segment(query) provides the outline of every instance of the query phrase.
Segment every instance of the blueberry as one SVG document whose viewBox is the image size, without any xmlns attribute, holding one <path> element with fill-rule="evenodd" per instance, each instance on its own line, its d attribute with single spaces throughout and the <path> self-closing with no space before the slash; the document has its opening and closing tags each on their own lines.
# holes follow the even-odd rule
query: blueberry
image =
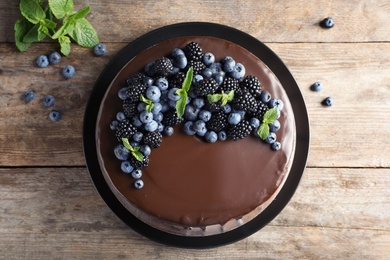
<svg viewBox="0 0 390 260">
<path fill-rule="evenodd" d="M 172 136 L 174 132 L 174 128 L 171 126 L 165 126 L 163 132 L 166 136 Z"/>
<path fill-rule="evenodd" d="M 277 98 L 273 98 L 275 99 L 271 99 L 269 103 L 269 107 L 271 108 L 275 108 L 280 111 L 283 109 L 284 105 L 283 101 Z"/>
<path fill-rule="evenodd" d="M 315 82 L 315 83 L 311 85 L 310 89 L 313 91 L 319 92 L 320 91 L 323 89 L 323 84 L 320 82 L 319 81 Z"/>
<path fill-rule="evenodd" d="M 161 133 L 164 131 L 164 127 L 165 127 L 161 122 L 157 122 L 157 131 Z"/>
<path fill-rule="evenodd" d="M 241 63 L 236 63 L 234 67 L 233 66 L 233 70 L 230 72 L 230 76 L 234 78 L 239 80 L 239 79 L 243 78 L 246 72 L 246 70 L 243 64 Z"/>
<path fill-rule="evenodd" d="M 45 107 L 52 107 L 55 103 L 55 98 L 51 95 L 47 95 L 43 98 L 42 102 Z"/>
<path fill-rule="evenodd" d="M 274 132 L 270 132 L 266 139 L 265 140 L 266 143 L 271 144 L 275 142 L 277 137 L 275 133 Z"/>
<path fill-rule="evenodd" d="M 164 103 L 160 103 L 162 107 L 160 112 L 163 113 L 167 112 L 169 109 L 170 108 L 168 102 L 162 102 Z"/>
<path fill-rule="evenodd" d="M 118 159 L 123 161 L 128 159 L 129 155 L 130 155 L 130 151 L 121 144 L 118 144 L 114 149 L 114 153 L 117 158 Z"/>
<path fill-rule="evenodd" d="M 140 147 L 140 143 L 135 141 L 130 141 L 130 143 L 131 147 L 135 148 L 136 147 Z"/>
<path fill-rule="evenodd" d="M 233 58 L 229 56 L 225 56 L 222 60 L 221 62 L 223 63 L 223 70 L 227 73 L 231 73 L 234 69 L 234 67 L 236 64 L 235 60 Z"/>
<path fill-rule="evenodd" d="M 163 118 L 163 113 L 161 112 L 159 112 L 155 114 L 151 113 L 153 114 L 153 120 L 157 122 L 158 123 L 162 122 Z"/>
<path fill-rule="evenodd" d="M 139 179 L 134 182 L 134 186 L 136 189 L 140 189 L 144 187 L 144 182 L 141 180 Z"/>
<path fill-rule="evenodd" d="M 230 113 L 228 117 L 228 123 L 232 125 L 237 125 L 241 120 L 241 115 L 238 113 L 232 112 L 234 113 Z"/>
<path fill-rule="evenodd" d="M 195 135 L 196 133 L 197 132 L 193 130 L 193 125 L 195 124 L 191 121 L 187 121 L 184 125 L 183 130 L 187 135 Z"/>
<path fill-rule="evenodd" d="M 197 109 L 191 105 L 187 105 L 185 108 L 184 117 L 187 120 L 191 121 L 195 121 L 198 117 L 199 109 Z"/>
<path fill-rule="evenodd" d="M 142 112 L 146 110 L 146 108 L 147 104 L 143 102 L 139 102 L 141 103 L 138 103 L 137 108 L 138 112 Z"/>
<path fill-rule="evenodd" d="M 115 130 L 118 125 L 119 122 L 116 120 L 112 120 L 114 121 L 111 121 L 110 125 L 110 129 L 113 130 Z"/>
<path fill-rule="evenodd" d="M 23 99 L 26 103 L 30 102 L 35 99 L 35 92 L 31 90 L 27 91 L 23 94 Z"/>
<path fill-rule="evenodd" d="M 126 119 L 126 118 L 125 114 L 121 111 L 116 114 L 116 118 L 118 121 L 122 121 Z"/>
<path fill-rule="evenodd" d="M 333 27 L 335 23 L 333 19 L 334 18 L 329 17 L 327 18 L 326 18 L 320 22 L 320 26 L 324 28 L 327 28 L 328 29 Z"/>
<path fill-rule="evenodd" d="M 322 101 L 322 104 L 326 106 L 332 106 L 334 102 L 332 98 L 330 97 L 328 97 Z"/>
<path fill-rule="evenodd" d="M 257 118 L 254 117 L 250 119 L 250 124 L 252 127 L 252 128 L 257 130 L 260 125 L 260 120 Z"/>
<path fill-rule="evenodd" d="M 146 76 L 143 78 L 143 84 L 147 87 L 152 86 L 154 82 L 153 78 Z"/>
<path fill-rule="evenodd" d="M 196 85 L 204 79 L 205 78 L 201 75 L 199 74 L 195 74 L 197 75 L 194 75 L 193 79 L 193 83 Z"/>
<path fill-rule="evenodd" d="M 142 123 L 146 124 L 152 121 L 153 119 L 153 114 L 151 112 L 147 112 L 146 110 L 142 112 L 141 113 L 139 117 Z"/>
<path fill-rule="evenodd" d="M 47 56 L 46 55 L 43 55 L 39 56 L 36 60 L 36 62 L 37 66 L 43 68 L 48 66 L 49 65 L 49 61 Z"/>
<path fill-rule="evenodd" d="M 231 112 L 232 110 L 231 106 L 228 104 L 224 104 L 226 105 L 222 106 L 222 108 L 225 114 L 227 114 Z"/>
<path fill-rule="evenodd" d="M 61 56 L 58 52 L 54 52 L 50 54 L 48 59 L 49 59 L 50 64 L 54 64 L 52 65 L 58 64 L 61 60 Z"/>
<path fill-rule="evenodd" d="M 199 119 L 205 122 L 207 122 L 211 119 L 212 113 L 210 111 L 206 110 L 201 110 L 199 113 Z"/>
<path fill-rule="evenodd" d="M 132 120 L 132 124 L 137 127 L 141 127 L 143 124 L 140 120 L 138 116 L 134 116 Z"/>
<path fill-rule="evenodd" d="M 161 97 L 161 93 L 160 89 L 156 86 L 151 86 L 146 89 L 146 97 L 153 102 L 155 102 L 159 101 L 160 97 Z"/>
<path fill-rule="evenodd" d="M 173 88 L 169 90 L 168 95 L 168 99 L 172 101 L 176 101 L 180 99 L 180 96 L 175 92 L 179 89 L 177 88 Z"/>
<path fill-rule="evenodd" d="M 279 110 L 277 110 L 277 114 L 276 119 L 279 119 L 281 115 L 281 111 Z"/>
<path fill-rule="evenodd" d="M 150 76 L 153 76 L 153 73 L 154 61 L 147 63 L 144 68 L 145 73 Z"/>
<path fill-rule="evenodd" d="M 188 63 L 188 61 L 185 55 L 178 55 L 178 56 L 174 58 L 173 64 L 180 69 L 182 69 L 186 68 L 186 67 Z"/>
<path fill-rule="evenodd" d="M 72 78 L 75 74 L 75 68 L 73 66 L 69 65 L 68 65 L 64 67 L 62 71 L 62 75 L 67 79 Z"/>
<path fill-rule="evenodd" d="M 219 74 L 217 73 L 223 72 L 223 65 L 220 63 L 214 63 L 212 64 L 208 67 L 212 70 L 213 74 L 214 75 Z"/>
<path fill-rule="evenodd" d="M 206 66 L 209 66 L 215 62 L 215 58 L 214 54 L 210 52 L 206 52 L 206 54 L 205 52 L 202 58 L 203 62 Z"/>
<path fill-rule="evenodd" d="M 126 100 L 127 98 L 127 93 L 126 95 L 127 87 L 124 87 L 122 88 L 118 91 L 118 97 L 122 100 Z"/>
<path fill-rule="evenodd" d="M 183 55 L 185 55 L 184 51 L 182 49 L 178 48 L 174 48 L 172 51 L 172 57 L 176 58 L 177 57 Z"/>
<path fill-rule="evenodd" d="M 142 145 L 141 144 L 140 149 L 139 151 L 145 156 L 149 156 L 151 153 L 151 149 L 149 145 Z"/>
<path fill-rule="evenodd" d="M 145 130 L 149 132 L 153 132 L 157 130 L 158 128 L 158 123 L 155 121 L 153 120 L 145 124 Z"/>
<path fill-rule="evenodd" d="M 98 43 L 94 48 L 93 50 L 95 55 L 98 56 L 104 56 L 102 55 L 106 54 L 106 46 L 104 44 L 100 43 Z"/>
<path fill-rule="evenodd" d="M 130 162 L 126 160 L 124 161 L 122 161 L 121 164 L 121 169 L 124 173 L 128 174 L 132 172 L 134 169 Z"/>
<path fill-rule="evenodd" d="M 176 109 L 176 101 L 170 100 L 169 100 L 168 104 L 170 108 L 172 108 Z"/>
<path fill-rule="evenodd" d="M 211 78 L 213 75 L 213 73 L 211 69 L 209 68 L 205 68 L 204 70 L 203 68 L 202 75 L 204 78 Z"/>
<path fill-rule="evenodd" d="M 141 132 L 136 132 L 135 134 L 134 132 L 132 139 L 133 137 L 133 140 L 137 142 L 141 142 L 143 138 L 143 133 Z"/>
<path fill-rule="evenodd" d="M 214 74 L 213 77 L 218 85 L 221 85 L 223 83 L 225 75 L 223 72 L 221 72 Z"/>
<path fill-rule="evenodd" d="M 200 120 L 196 120 L 194 124 L 192 128 L 193 128 L 193 129 L 196 133 L 196 134 L 200 136 L 204 136 L 206 134 L 207 130 L 206 126 L 204 121 Z"/>
<path fill-rule="evenodd" d="M 133 170 L 131 174 L 134 179 L 140 179 L 142 177 L 142 173 L 141 169 L 137 169 Z M 143 185 L 143 182 L 142 183 Z"/>
<path fill-rule="evenodd" d="M 277 151 L 281 149 L 281 143 L 277 141 L 275 141 L 275 142 L 271 144 L 271 149 Z"/>
<path fill-rule="evenodd" d="M 205 136 L 206 141 L 212 143 L 216 142 L 218 140 L 218 136 L 214 131 L 210 131 L 206 133 Z"/>
<path fill-rule="evenodd" d="M 271 99 L 271 95 L 268 91 L 264 90 L 262 92 L 261 90 L 260 98 L 263 103 L 268 103 Z"/>
<path fill-rule="evenodd" d="M 232 112 L 237 113 L 239 113 L 242 119 L 243 117 L 244 119 L 246 112 L 243 110 L 239 110 L 234 108 L 233 107 Z"/>
<path fill-rule="evenodd" d="M 279 130 L 281 126 L 280 122 L 277 120 L 275 120 L 275 121 L 270 124 L 269 123 L 270 130 L 271 132 L 275 132 Z"/>
<path fill-rule="evenodd" d="M 161 91 L 163 90 L 167 90 L 169 85 L 168 80 L 165 78 L 159 78 L 158 80 L 157 78 L 155 85 L 156 83 L 156 85 Z"/>
<path fill-rule="evenodd" d="M 227 135 L 225 131 L 223 130 L 219 132 L 218 135 L 218 140 L 223 141 L 225 141 L 227 139 Z"/>
<path fill-rule="evenodd" d="M 157 102 L 158 103 L 154 103 L 153 108 L 151 110 L 152 114 L 155 115 L 159 113 L 160 112 L 161 112 L 162 107 L 161 103 Z"/>
<path fill-rule="evenodd" d="M 50 120 L 54 121 L 55 122 L 60 120 L 62 116 L 61 111 L 57 110 L 52 110 L 51 112 L 50 110 L 49 116 Z"/>
<path fill-rule="evenodd" d="M 202 98 L 198 97 L 200 98 L 195 98 L 192 100 L 192 104 L 195 108 L 200 109 L 205 105 L 205 101 L 204 98 Z"/>
</svg>

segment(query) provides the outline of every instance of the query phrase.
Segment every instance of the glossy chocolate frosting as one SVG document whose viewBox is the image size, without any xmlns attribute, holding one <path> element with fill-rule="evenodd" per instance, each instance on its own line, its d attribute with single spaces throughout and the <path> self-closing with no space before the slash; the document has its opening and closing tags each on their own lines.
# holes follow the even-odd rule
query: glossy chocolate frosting
<svg viewBox="0 0 390 260">
<path fill-rule="evenodd" d="M 279 81 L 266 65 L 255 56 L 243 48 L 225 40 L 198 36 L 172 39 L 146 49 L 131 60 L 120 72 L 109 87 L 101 104 L 96 130 L 99 163 L 105 179 L 116 196 L 130 212 L 148 224 L 165 231 L 177 234 L 194 236 L 215 234 L 233 229 L 257 216 L 275 197 L 286 179 L 292 164 L 295 147 L 295 124 L 291 105 L 285 92 Z M 231 56 L 246 67 L 246 74 L 256 75 L 262 84 L 262 88 L 270 92 L 272 96 L 280 98 L 285 104 L 280 117 L 282 128 L 276 133 L 283 149 L 277 151 L 271 150 L 269 145 L 257 138 L 251 136 L 240 140 L 209 143 L 195 137 L 184 134 L 179 126 L 172 137 L 164 137 L 160 147 L 151 151 L 149 166 L 143 170 L 144 187 L 139 190 L 133 188 L 134 179 L 120 170 L 120 162 L 115 157 L 113 151 L 118 142 L 109 125 L 123 105 L 117 94 L 118 90 L 124 86 L 125 79 L 132 74 L 141 71 L 145 64 L 163 56 L 168 56 L 174 47 L 182 48 L 191 41 L 199 43 L 204 52 L 212 52 L 218 60 L 227 55 Z"/>
</svg>

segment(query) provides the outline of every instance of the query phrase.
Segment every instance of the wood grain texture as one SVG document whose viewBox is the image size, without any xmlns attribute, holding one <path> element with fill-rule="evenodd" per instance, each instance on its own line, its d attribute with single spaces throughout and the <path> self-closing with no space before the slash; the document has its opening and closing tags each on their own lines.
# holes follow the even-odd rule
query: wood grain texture
<svg viewBox="0 0 390 260">
<path fill-rule="evenodd" d="M 390 181 L 384 177 L 390 173 L 387 169 L 307 169 L 297 192 L 282 213 L 265 228 L 246 239 L 232 245 L 206 250 L 191 250 L 168 247 L 153 242 L 136 233 L 117 218 L 107 207 L 97 193 L 85 168 L 28 168 L 21 171 L 17 169 L 0 169 L 0 254 L 7 259 L 32 259 L 65 258 L 80 259 L 84 258 L 115 259 L 125 258 L 170 259 L 174 258 L 187 259 L 213 259 L 217 257 L 221 259 L 252 258 L 262 258 L 327 259 L 344 258 L 355 259 L 361 257 L 369 259 L 386 259 L 390 249 L 390 212 L 382 209 L 389 208 Z"/>
<path fill-rule="evenodd" d="M 305 100 L 310 119 L 311 133 L 311 150 L 308 162 L 309 167 L 390 167 L 390 145 L 390 127 L 385 127 L 390 121 L 390 47 L 389 43 L 364 43 L 357 44 L 325 43 L 321 44 L 309 43 L 266 43 L 284 61 L 296 79 Z M 42 69 L 32 65 L 38 53 L 48 53 L 55 48 L 52 44 L 38 44 L 25 53 L 16 53 L 13 44 L 0 44 L 0 52 L 7 58 L 0 60 L 0 89 L 2 93 L 0 107 L 0 164 L 4 166 L 31 165 L 50 166 L 73 165 L 80 166 L 85 164 L 82 149 L 82 125 L 85 107 L 90 93 L 96 80 L 105 66 L 125 44 L 108 44 L 109 52 L 107 56 L 97 58 L 92 55 L 91 50 L 73 46 L 73 54 L 57 65 Z M 49 110 L 42 107 L 41 100 L 46 93 L 56 96 L 56 107 L 63 111 L 63 119 L 55 124 L 48 119 Z M 67 64 L 73 64 L 77 70 L 75 78 L 66 81 L 60 74 L 60 69 Z M 19 98 L 28 89 L 33 89 L 37 94 L 37 99 L 27 105 Z M 312 92 L 309 86 L 317 80 L 323 81 L 325 87 L 322 92 Z M 327 96 L 333 97 L 336 104 L 332 107 L 323 107 L 320 102 Z"/>
<path fill-rule="evenodd" d="M 244 1 L 209 0 L 203 1 L 190 0 L 184 1 L 155 1 L 151 0 L 143 1 L 139 0 L 133 1 L 75 1 L 75 10 L 79 10 L 86 5 L 90 5 L 92 11 L 88 17 L 92 24 L 98 31 L 101 41 L 106 42 L 128 42 L 153 29 L 174 23 L 198 21 L 220 23 L 242 30 L 266 42 L 381 42 L 390 40 L 390 33 L 387 26 L 390 22 L 390 1 L 356 0 L 346 2 L 340 1 L 281 1 L 277 0 L 265 1 L 250 0 Z M 7 1 L 0 1 L 0 16 L 2 20 L 0 24 L 0 42 L 14 42 L 13 26 L 18 16 L 18 7 L 17 2 L 11 3 Z M 324 30 L 318 26 L 319 22 L 327 16 L 334 17 L 336 24 L 334 30 Z"/>
</svg>

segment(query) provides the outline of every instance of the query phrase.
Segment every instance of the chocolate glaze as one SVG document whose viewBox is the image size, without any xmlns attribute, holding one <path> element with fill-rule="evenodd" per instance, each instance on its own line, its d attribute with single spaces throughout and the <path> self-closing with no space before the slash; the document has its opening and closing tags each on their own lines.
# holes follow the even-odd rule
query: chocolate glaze
<svg viewBox="0 0 390 260">
<path fill-rule="evenodd" d="M 249 220 L 259 214 L 274 198 L 286 179 L 292 164 L 295 147 L 295 124 L 291 105 L 285 92 L 279 81 L 266 65 L 251 53 L 236 44 L 220 39 L 196 36 L 171 39 L 151 47 L 135 57 L 124 67 L 111 84 L 101 104 L 96 130 L 98 154 L 101 169 L 109 185 L 119 200 L 135 215 L 147 223 L 172 233 L 185 234 L 176 230 L 182 227 L 202 227 L 203 232 L 208 225 L 216 225 L 221 227 L 202 235 L 219 233 L 236 227 L 243 223 L 239 219 Z M 145 64 L 162 56 L 168 56 L 174 47 L 183 47 L 193 40 L 200 44 L 204 52 L 212 51 L 218 60 L 227 55 L 244 64 L 247 74 L 256 75 L 262 84 L 262 88 L 269 91 L 273 97 L 277 97 L 283 100 L 285 105 L 279 120 L 283 126 L 277 133 L 278 139 L 282 144 L 282 149 L 276 152 L 271 150 L 269 145 L 257 138 L 250 137 L 237 141 L 218 142 L 211 144 L 192 136 L 187 136 L 177 127 L 173 136 L 164 138 L 160 148 L 153 149 L 149 165 L 143 172 L 144 187 L 140 190 L 133 188 L 134 179 L 120 171 L 120 162 L 115 158 L 113 150 L 117 142 L 114 134 L 109 127 L 117 112 L 121 110 L 122 102 L 117 95 L 118 90 L 124 86 L 125 79 L 130 75 L 142 70 Z"/>
</svg>

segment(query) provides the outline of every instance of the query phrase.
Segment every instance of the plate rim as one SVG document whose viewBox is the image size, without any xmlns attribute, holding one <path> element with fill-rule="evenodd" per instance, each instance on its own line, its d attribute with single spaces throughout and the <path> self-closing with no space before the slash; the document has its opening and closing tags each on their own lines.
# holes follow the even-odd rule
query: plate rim
<svg viewBox="0 0 390 260">
<path fill-rule="evenodd" d="M 95 83 L 87 103 L 84 116 L 83 131 L 83 150 L 88 172 L 96 189 L 109 208 L 125 223 L 138 233 L 154 241 L 171 246 L 196 249 L 216 247 L 234 243 L 251 235 L 263 228 L 281 212 L 293 196 L 299 184 L 306 166 L 310 143 L 310 134 L 309 119 L 303 96 L 296 81 L 282 60 L 266 45 L 254 37 L 242 31 L 225 25 L 206 22 L 187 22 L 173 24 L 155 29 L 139 37 L 128 44 L 117 53 L 103 70 Z M 101 102 L 109 86 L 119 72 L 134 55 L 145 49 L 165 40 L 188 36 L 209 36 L 230 41 L 250 51 L 267 65 L 280 81 L 288 96 L 294 112 L 296 129 L 299 125 L 300 132 L 296 131 L 296 148 L 292 167 L 284 185 L 274 200 L 261 214 L 242 226 L 222 234 L 200 237 L 185 237 L 158 230 L 146 224 L 131 214 L 119 201 L 106 183 L 99 165 L 95 139 L 96 137 L 95 130 L 98 113 Z M 295 116 L 299 111 L 299 117 Z M 285 86 L 289 86 L 286 90 Z"/>
</svg>

